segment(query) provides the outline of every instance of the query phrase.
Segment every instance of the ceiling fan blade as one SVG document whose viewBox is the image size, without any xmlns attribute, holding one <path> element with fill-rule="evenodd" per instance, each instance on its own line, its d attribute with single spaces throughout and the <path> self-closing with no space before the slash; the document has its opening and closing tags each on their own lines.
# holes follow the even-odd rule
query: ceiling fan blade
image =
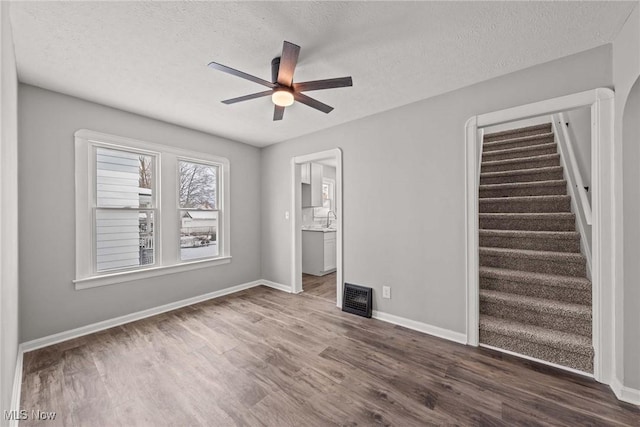
<svg viewBox="0 0 640 427">
<path fill-rule="evenodd" d="M 274 92 L 271 90 L 267 90 L 269 91 L 265 91 L 247 95 L 235 98 L 224 100 L 223 99 L 222 103 L 227 104 L 232 104 L 245 101 L 262 97 L 271 95 Z"/>
<path fill-rule="evenodd" d="M 284 111 L 285 111 L 285 107 L 274 105 L 274 112 L 273 121 L 278 121 L 283 119 Z"/>
<path fill-rule="evenodd" d="M 284 41 L 282 53 L 280 60 L 277 82 L 282 85 L 289 87 L 292 87 L 294 71 L 297 63 L 300 50 L 300 47 L 290 42 Z"/>
<path fill-rule="evenodd" d="M 243 78 L 268 87 L 273 89 L 276 85 L 273 83 L 240 71 L 215 62 L 212 62 L 207 65 L 210 67 L 227 73 L 236 76 Z"/>
<path fill-rule="evenodd" d="M 334 108 L 314 99 L 303 94 L 298 92 L 294 92 L 294 96 L 295 100 L 313 108 L 321 111 L 325 113 L 330 113 Z"/>
<path fill-rule="evenodd" d="M 294 83 L 293 86 L 294 90 L 304 92 L 304 91 L 309 91 L 336 88 L 345 87 L 349 87 L 353 85 L 351 76 L 345 77 L 312 81 L 303 82 L 299 83 Z"/>
</svg>

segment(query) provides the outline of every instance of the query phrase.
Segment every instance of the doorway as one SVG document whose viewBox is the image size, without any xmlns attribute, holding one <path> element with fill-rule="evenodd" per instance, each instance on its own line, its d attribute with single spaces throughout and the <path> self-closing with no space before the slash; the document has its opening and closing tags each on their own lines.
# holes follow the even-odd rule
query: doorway
<svg viewBox="0 0 640 427">
<path fill-rule="evenodd" d="M 592 225 L 591 235 L 592 239 L 592 331 L 594 356 L 593 373 L 596 380 L 610 385 L 612 378 L 615 356 L 612 338 L 615 334 L 614 311 L 612 310 L 616 277 L 618 277 L 617 262 L 614 258 L 619 221 L 617 205 L 619 198 L 615 196 L 620 190 L 620 184 L 612 168 L 612 159 L 616 157 L 616 148 L 613 143 L 613 92 L 605 87 L 472 117 L 466 122 L 466 181 L 467 317 L 467 344 L 475 346 L 479 345 L 479 223 L 478 219 L 479 207 L 478 189 L 480 177 L 482 129 L 518 120 L 523 120 L 542 115 L 548 115 L 588 106 L 591 112 L 590 119 L 591 123 Z"/>
<path fill-rule="evenodd" d="M 306 291 L 313 295 L 333 299 L 334 291 L 326 287 L 335 284 L 335 302 L 338 307 L 342 307 L 343 261 L 343 218 L 342 195 L 342 151 L 338 148 L 294 157 L 291 161 L 292 203 L 291 242 L 291 280 L 293 293 Z M 335 271 L 332 264 L 320 262 L 320 266 L 310 274 L 303 274 L 303 249 L 313 245 L 317 247 L 317 256 L 325 256 L 335 259 Z M 315 183 L 321 190 L 321 202 L 309 203 L 303 209 L 303 199 L 307 200 L 309 188 L 304 188 L 313 178 L 323 180 Z M 312 164 L 336 170 L 329 176 L 324 177 L 315 172 L 310 176 Z M 306 238 L 303 246 L 303 227 L 307 228 L 304 232 L 316 242 L 310 242 Z M 331 203 L 325 203 L 330 197 Z M 303 283 L 307 284 L 306 290 Z"/>
</svg>

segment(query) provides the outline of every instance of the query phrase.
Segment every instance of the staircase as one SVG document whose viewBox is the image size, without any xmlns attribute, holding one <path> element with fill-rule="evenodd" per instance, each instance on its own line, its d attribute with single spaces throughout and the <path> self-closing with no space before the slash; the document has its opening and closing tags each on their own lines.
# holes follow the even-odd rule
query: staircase
<svg viewBox="0 0 640 427">
<path fill-rule="evenodd" d="M 589 373 L 593 371 L 591 283 L 586 274 L 586 261 L 580 250 L 580 237 L 575 224 L 575 215 L 571 212 L 570 201 L 551 123 L 484 135 L 479 193 L 480 325 L 480 343 Z"/>
</svg>

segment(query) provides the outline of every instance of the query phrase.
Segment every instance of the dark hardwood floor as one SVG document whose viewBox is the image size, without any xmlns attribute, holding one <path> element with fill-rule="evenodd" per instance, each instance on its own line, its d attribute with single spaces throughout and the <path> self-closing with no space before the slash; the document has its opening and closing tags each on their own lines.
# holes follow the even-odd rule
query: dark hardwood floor
<svg viewBox="0 0 640 427">
<path fill-rule="evenodd" d="M 336 302 L 336 272 L 322 276 L 315 276 L 307 274 L 302 274 L 303 292 L 309 295 L 311 295 L 331 301 L 335 304 Z"/>
<path fill-rule="evenodd" d="M 74 426 L 274 426 L 381 425 L 406 426 L 445 425 L 560 425 L 567 426 L 640 425 L 640 408 L 617 401 L 608 387 L 583 377 L 483 349 L 468 347 L 375 320 L 342 313 L 332 301 L 314 295 L 310 288 L 298 296 L 263 287 L 257 287 L 25 354 L 21 409 L 57 412 L 55 421 L 22 421 L 19 425 Z"/>
</svg>

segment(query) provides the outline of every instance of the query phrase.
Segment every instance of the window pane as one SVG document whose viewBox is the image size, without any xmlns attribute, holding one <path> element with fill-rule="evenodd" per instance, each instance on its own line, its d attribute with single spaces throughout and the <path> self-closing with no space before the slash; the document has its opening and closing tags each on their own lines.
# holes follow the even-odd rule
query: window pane
<svg viewBox="0 0 640 427">
<path fill-rule="evenodd" d="M 195 163 L 184 161 L 179 161 L 179 208 L 202 209 L 210 209 L 214 210 L 218 209 L 217 202 L 217 176 L 218 168 L 215 166 Z"/>
<path fill-rule="evenodd" d="M 153 157 L 124 151 L 103 148 L 99 147 L 96 151 L 96 163 L 97 207 L 127 207 L 131 208 L 144 207 L 151 207 L 152 191 L 152 171 Z"/>
<path fill-rule="evenodd" d="M 214 257 L 219 255 L 217 235 L 218 225 L 218 211 L 199 211 L 185 210 L 180 212 L 181 216 L 180 243 L 180 247 L 181 261 L 202 258 Z"/>
<path fill-rule="evenodd" d="M 96 256 L 98 272 L 109 270 L 135 267 L 154 263 L 153 212 L 147 211 L 115 210 L 96 209 Z"/>
</svg>

